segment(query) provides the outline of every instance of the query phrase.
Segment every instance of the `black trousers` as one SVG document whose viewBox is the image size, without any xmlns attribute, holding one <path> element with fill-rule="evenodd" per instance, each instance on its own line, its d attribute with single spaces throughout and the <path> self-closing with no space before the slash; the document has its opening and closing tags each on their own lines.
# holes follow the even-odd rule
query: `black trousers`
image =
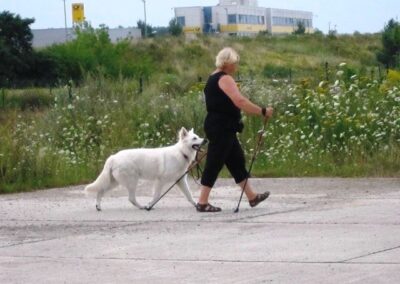
<svg viewBox="0 0 400 284">
<path fill-rule="evenodd" d="M 206 135 L 209 142 L 208 151 L 205 168 L 201 180 L 201 184 L 209 187 L 213 187 L 215 183 L 219 173 L 225 164 L 233 177 L 236 183 L 240 183 L 250 176 L 249 175 L 245 167 L 245 160 L 244 153 L 238 140 L 235 132 L 219 132 L 207 133 L 206 130 Z"/>
</svg>

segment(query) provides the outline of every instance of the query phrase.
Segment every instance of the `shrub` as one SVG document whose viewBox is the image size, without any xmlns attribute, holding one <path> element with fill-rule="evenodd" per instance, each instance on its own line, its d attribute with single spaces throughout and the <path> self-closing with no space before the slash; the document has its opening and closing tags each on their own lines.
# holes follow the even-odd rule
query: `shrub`
<svg viewBox="0 0 400 284">
<path fill-rule="evenodd" d="M 382 39 L 383 49 L 377 53 L 377 59 L 387 67 L 395 68 L 399 68 L 400 64 L 400 25 L 396 20 L 391 19 L 387 25 L 386 24 L 382 35 Z"/>
<path fill-rule="evenodd" d="M 270 64 L 266 64 L 264 67 L 263 71 L 263 75 L 268 78 L 289 78 L 290 74 L 290 68 L 287 67 L 274 65 Z"/>
</svg>

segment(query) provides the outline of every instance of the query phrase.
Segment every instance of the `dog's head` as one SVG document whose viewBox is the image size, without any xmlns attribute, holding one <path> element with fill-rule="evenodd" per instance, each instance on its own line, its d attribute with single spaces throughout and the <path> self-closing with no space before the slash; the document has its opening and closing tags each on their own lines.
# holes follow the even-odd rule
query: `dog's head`
<svg viewBox="0 0 400 284">
<path fill-rule="evenodd" d="M 189 131 L 182 127 L 180 131 L 179 132 L 179 142 L 181 142 L 185 147 L 198 151 L 202 145 L 206 143 L 206 140 L 200 137 L 194 133 L 193 129 L 192 129 Z"/>
</svg>

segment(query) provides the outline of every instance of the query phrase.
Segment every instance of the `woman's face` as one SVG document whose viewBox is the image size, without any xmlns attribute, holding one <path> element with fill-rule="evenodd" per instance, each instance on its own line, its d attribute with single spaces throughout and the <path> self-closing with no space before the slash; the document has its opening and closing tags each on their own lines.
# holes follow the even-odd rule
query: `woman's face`
<svg viewBox="0 0 400 284">
<path fill-rule="evenodd" d="M 234 64 L 227 64 L 224 66 L 225 72 L 231 75 L 235 73 L 237 71 L 237 67 L 238 69 L 237 63 L 232 63 Z"/>
</svg>

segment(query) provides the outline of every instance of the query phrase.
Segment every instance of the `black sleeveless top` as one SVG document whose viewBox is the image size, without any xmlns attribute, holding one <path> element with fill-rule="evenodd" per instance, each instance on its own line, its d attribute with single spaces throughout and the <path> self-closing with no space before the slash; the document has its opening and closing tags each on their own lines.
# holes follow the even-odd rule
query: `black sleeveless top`
<svg viewBox="0 0 400 284">
<path fill-rule="evenodd" d="M 206 103 L 207 115 L 204 124 L 204 128 L 205 132 L 215 132 L 226 131 L 241 132 L 243 128 L 243 125 L 241 121 L 241 113 L 240 109 L 236 107 L 232 101 L 224 91 L 219 87 L 218 82 L 222 76 L 227 74 L 224 72 L 217 72 L 217 73 L 210 75 L 204 89 L 205 99 Z"/>
</svg>

